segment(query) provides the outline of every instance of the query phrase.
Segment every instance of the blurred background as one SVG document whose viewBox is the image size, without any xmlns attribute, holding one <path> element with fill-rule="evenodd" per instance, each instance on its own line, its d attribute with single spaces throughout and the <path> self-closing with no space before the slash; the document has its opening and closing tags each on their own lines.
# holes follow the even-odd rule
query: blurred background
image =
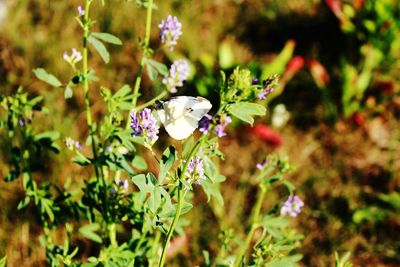
<svg viewBox="0 0 400 267">
<path fill-rule="evenodd" d="M 230 74 L 237 65 L 251 69 L 254 76 L 261 80 L 275 73 L 281 75 L 280 83 L 265 102 L 268 106 L 268 115 L 257 120 L 253 128 L 234 122 L 227 136 L 221 139 L 221 147 L 227 158 L 221 165 L 222 173 L 228 177 L 222 189 L 225 200 L 225 223 L 234 227 L 246 217 L 254 200 L 255 185 L 248 181 L 249 172 L 270 153 L 287 155 L 296 168 L 289 178 L 297 187 L 296 193 L 305 201 L 304 212 L 293 221 L 293 227 L 305 237 L 298 251 L 304 255 L 301 263 L 305 266 L 330 266 L 334 263 L 333 252 L 351 251 L 351 263 L 357 266 L 400 266 L 400 260 L 400 122 L 400 96 L 399 92 L 400 66 L 400 4 L 398 0 L 287 0 L 205 0 L 181 1 L 165 0 L 156 2 L 158 8 L 153 14 L 151 47 L 158 48 L 159 42 L 157 24 L 169 14 L 177 16 L 183 25 L 183 34 L 173 52 L 156 52 L 154 58 L 169 65 L 173 59 L 185 57 L 192 63 L 192 77 L 178 93 L 185 95 L 203 95 L 216 103 L 220 81 L 220 69 Z M 0 0 L 0 94 L 13 94 L 20 85 L 33 95 L 43 95 L 50 115 L 37 117 L 38 128 L 59 130 L 63 136 L 74 136 L 84 141 L 88 131 L 80 126 L 85 123 L 84 104 L 81 90 L 75 91 L 72 99 L 64 100 L 64 89 L 55 89 L 37 80 L 32 73 L 33 68 L 45 68 L 62 80 L 67 80 L 72 74 L 62 56 L 64 51 L 81 48 L 81 28 L 74 19 L 81 1 L 39 0 Z M 124 42 L 122 46 L 110 46 L 111 60 L 106 66 L 94 50 L 89 63 L 101 80 L 91 86 L 92 111 L 98 121 L 104 113 L 104 105 L 100 95 L 100 84 L 115 91 L 125 84 L 133 84 L 137 74 L 140 57 L 138 39 L 144 35 L 145 9 L 140 6 L 141 1 L 106 0 L 103 7 L 100 1 L 95 1 L 92 14 L 96 21 L 95 30 L 115 34 Z M 3 179 L 7 156 L 0 152 L 0 255 L 8 254 L 9 266 L 42 266 L 45 256 L 37 238 L 41 233 L 28 211 L 17 211 L 16 207 L 24 195 L 19 183 L 5 183 Z M 206 197 L 199 192 L 193 212 L 187 216 L 198 218 L 190 227 L 190 237 L 176 252 L 175 266 L 194 266 L 202 262 L 201 250 L 207 248 L 213 256 L 217 248 L 218 216 L 206 203 Z M 42 179 L 62 182 L 68 177 L 84 178 L 88 173 L 71 164 L 68 154 L 64 151 L 58 157 L 52 156 L 43 164 Z M 141 102 L 147 100 L 162 86 L 159 79 L 153 85 L 145 74 L 143 82 Z M 215 231 L 201 226 L 216 224 Z"/>
</svg>

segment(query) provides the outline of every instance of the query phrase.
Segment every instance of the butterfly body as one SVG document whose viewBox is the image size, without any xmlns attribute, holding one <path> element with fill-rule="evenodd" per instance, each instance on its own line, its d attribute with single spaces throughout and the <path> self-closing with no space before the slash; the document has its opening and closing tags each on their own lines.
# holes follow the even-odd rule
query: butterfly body
<svg viewBox="0 0 400 267">
<path fill-rule="evenodd" d="M 178 96 L 166 101 L 157 103 L 157 113 L 166 130 L 171 137 L 177 140 L 181 140 L 186 138 L 191 135 L 198 126 L 199 120 L 210 110 L 212 106 L 210 102 L 206 99 L 202 97 L 182 96 Z"/>
</svg>

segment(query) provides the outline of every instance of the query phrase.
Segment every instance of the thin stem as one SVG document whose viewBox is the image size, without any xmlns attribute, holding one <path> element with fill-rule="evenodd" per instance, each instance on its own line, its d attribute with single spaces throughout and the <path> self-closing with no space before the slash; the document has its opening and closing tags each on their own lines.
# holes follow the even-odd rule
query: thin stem
<svg viewBox="0 0 400 267">
<path fill-rule="evenodd" d="M 167 237 L 164 244 L 161 257 L 160 259 L 159 266 L 160 267 L 164 266 L 165 262 L 165 258 L 167 249 L 173 232 L 178 221 L 181 213 L 181 209 L 183 202 L 183 192 L 181 183 L 179 183 L 178 190 L 178 199 L 177 208 L 173 221 L 167 234 Z"/>
<path fill-rule="evenodd" d="M 152 99 L 145 103 L 136 107 L 135 110 L 139 110 L 138 111 L 143 109 L 149 106 L 154 104 L 157 100 L 159 100 L 163 98 L 167 95 L 168 95 L 168 91 L 164 91 L 162 92 L 158 95 Z"/>
<path fill-rule="evenodd" d="M 179 219 L 184 198 L 181 180 L 183 180 L 190 162 L 190 160 L 197 152 L 200 147 L 200 145 L 204 139 L 204 134 L 192 149 L 188 157 L 187 158 L 179 178 L 179 184 L 177 188 L 178 192 L 178 200 L 176 212 L 171 225 L 167 234 L 167 235 L 163 248 L 162 253 L 160 258 L 159 267 L 163 267 L 165 263 L 166 252 L 171 238 L 177 223 Z"/>
<path fill-rule="evenodd" d="M 251 226 L 246 238 L 245 242 L 245 246 L 242 247 L 237 258 L 236 257 L 235 265 L 233 266 L 237 267 L 241 266 L 242 261 L 253 239 L 254 233 L 256 229 L 260 226 L 259 223 L 259 217 L 262 205 L 263 202 L 267 191 L 267 189 L 265 185 L 261 184 L 259 193 L 257 197 L 257 201 L 253 210 L 253 213 L 251 221 Z"/>
<path fill-rule="evenodd" d="M 85 11 L 83 19 L 83 68 L 84 82 L 83 84 L 85 105 L 86 109 L 86 115 L 87 123 L 91 140 L 94 163 L 95 174 L 98 182 L 100 175 L 101 177 L 105 197 L 104 202 L 104 215 L 106 223 L 108 224 L 108 214 L 107 187 L 104 175 L 101 167 L 99 172 L 97 164 L 97 156 L 96 147 L 95 134 L 91 112 L 89 93 L 88 67 L 88 48 L 87 46 L 90 28 L 89 13 L 92 0 L 85 0 L 84 3 L 85 7 L 84 11 Z"/>
<path fill-rule="evenodd" d="M 135 82 L 133 94 L 134 94 L 132 101 L 133 106 L 135 107 L 137 102 L 138 95 L 142 77 L 144 65 L 145 63 L 147 50 L 149 45 L 150 40 L 151 24 L 152 14 L 153 4 L 153 0 L 149 0 L 148 2 L 146 20 L 146 29 L 144 41 L 144 45 L 143 49 L 144 49 L 143 55 L 139 66 L 139 70 L 138 75 Z"/>
<path fill-rule="evenodd" d="M 84 5 L 85 3 L 85 12 L 83 20 L 83 35 L 84 33 L 83 40 L 83 68 L 84 82 L 83 84 L 85 105 L 86 109 L 86 114 L 87 124 L 89 129 L 89 133 L 91 138 L 93 157 L 96 162 L 97 156 L 96 151 L 96 147 L 94 135 L 92 118 L 91 111 L 89 93 L 89 82 L 87 78 L 88 70 L 88 54 L 87 41 L 89 33 L 89 12 L 90 8 L 91 0 L 85 0 Z M 96 164 L 95 166 L 95 171 L 97 179 L 99 178 L 99 174 Z"/>
</svg>

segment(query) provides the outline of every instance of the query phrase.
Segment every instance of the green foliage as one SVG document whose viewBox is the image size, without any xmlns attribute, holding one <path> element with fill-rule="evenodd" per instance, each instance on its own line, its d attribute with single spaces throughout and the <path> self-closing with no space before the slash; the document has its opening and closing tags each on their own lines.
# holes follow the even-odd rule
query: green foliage
<svg viewBox="0 0 400 267">
<path fill-rule="evenodd" d="M 335 255 L 334 253 L 335 259 L 335 266 L 338 267 L 350 267 L 354 266 L 350 263 L 348 261 L 351 255 L 351 253 L 350 252 L 346 252 L 342 257 L 339 257 L 339 255 L 335 250 Z"/>
<path fill-rule="evenodd" d="M 34 69 L 33 71 L 37 78 L 55 87 L 61 87 L 62 85 L 62 83 L 53 75 L 48 73 L 42 68 L 36 68 L 38 69 Z"/>
</svg>

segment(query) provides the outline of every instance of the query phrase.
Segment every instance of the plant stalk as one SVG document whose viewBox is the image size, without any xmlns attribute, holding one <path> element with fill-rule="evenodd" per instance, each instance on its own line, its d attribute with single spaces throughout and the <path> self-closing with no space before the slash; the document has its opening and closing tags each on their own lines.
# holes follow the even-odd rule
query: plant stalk
<svg viewBox="0 0 400 267">
<path fill-rule="evenodd" d="M 144 65 L 145 63 L 147 50 L 149 46 L 150 38 L 151 26 L 152 14 L 153 4 L 153 0 L 149 0 L 148 2 L 146 20 L 146 28 L 144 41 L 144 45 L 143 49 L 144 49 L 142 57 L 140 63 L 139 68 L 138 75 L 135 81 L 134 90 L 133 92 L 134 96 L 132 100 L 132 104 L 134 108 L 136 106 L 139 90 L 142 78 Z"/>
<path fill-rule="evenodd" d="M 236 259 L 234 267 L 240 267 L 243 259 L 252 242 L 255 230 L 260 226 L 259 223 L 259 218 L 262 205 L 264 201 L 267 190 L 266 186 L 263 184 L 261 184 L 259 193 L 257 197 L 257 201 L 253 210 L 253 213 L 251 221 L 251 226 L 246 238 L 245 242 L 245 246 L 242 247 L 237 258 Z"/>
<path fill-rule="evenodd" d="M 190 160 L 197 152 L 200 147 L 200 145 L 204 139 L 204 134 L 192 149 L 188 157 L 187 158 L 179 178 L 179 184 L 177 189 L 178 191 L 178 200 L 176 212 L 174 218 L 167 234 L 167 235 L 163 248 L 162 253 L 160 258 L 159 267 L 163 267 L 165 263 L 166 252 L 171 238 L 177 223 L 179 219 L 184 198 L 181 180 L 183 180 L 190 162 Z"/>
</svg>

